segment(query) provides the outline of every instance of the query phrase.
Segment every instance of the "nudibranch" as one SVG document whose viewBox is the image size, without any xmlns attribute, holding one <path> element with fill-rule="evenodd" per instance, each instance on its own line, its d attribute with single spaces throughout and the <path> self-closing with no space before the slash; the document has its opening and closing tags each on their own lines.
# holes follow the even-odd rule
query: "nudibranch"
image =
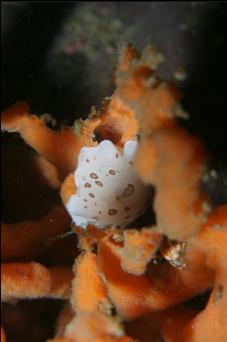
<svg viewBox="0 0 227 342">
<path fill-rule="evenodd" d="M 124 144 L 123 148 L 119 148 L 113 144 L 110 140 L 104 140 L 95 147 L 84 147 L 80 150 L 77 167 L 74 174 L 75 188 L 75 193 L 71 196 L 66 204 L 66 207 L 74 223 L 78 226 L 85 228 L 90 224 L 94 225 L 98 228 L 105 228 L 111 226 L 122 228 L 125 227 L 143 212 L 149 200 L 150 194 L 150 189 L 141 182 L 134 169 L 133 162 L 138 145 L 138 141 L 129 140 Z"/>
</svg>

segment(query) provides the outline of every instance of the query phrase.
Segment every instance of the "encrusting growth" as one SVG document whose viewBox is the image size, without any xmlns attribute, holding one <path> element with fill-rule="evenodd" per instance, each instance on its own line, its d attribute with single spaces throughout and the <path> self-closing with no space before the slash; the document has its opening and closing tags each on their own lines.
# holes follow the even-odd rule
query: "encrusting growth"
<svg viewBox="0 0 227 342">
<path fill-rule="evenodd" d="M 152 49 L 146 48 L 141 54 L 128 43 L 120 52 L 119 64 L 115 74 L 116 89 L 112 97 L 105 101 L 101 112 L 91 113 L 86 120 L 76 121 L 74 126 L 55 131 L 47 127 L 43 117 L 39 118 L 32 114 L 26 103 L 19 102 L 1 114 L 2 131 L 19 133 L 23 140 L 37 152 L 39 166 L 50 187 L 58 189 L 64 206 L 59 206 L 38 220 L 2 224 L 3 247 L 2 252 L 2 301 L 12 303 L 25 299 L 46 298 L 64 299 L 65 303 L 57 321 L 55 335 L 49 342 L 122 342 L 145 341 L 149 338 L 161 338 L 166 342 L 226 342 L 227 330 L 227 265 L 227 205 L 213 208 L 209 198 L 202 188 L 201 183 L 209 157 L 200 139 L 189 134 L 177 121 L 178 116 L 186 117 L 179 103 L 181 96 L 175 86 L 157 79 L 154 70 L 160 60 Z M 55 241 L 54 245 L 62 259 L 54 257 L 53 261 L 65 260 L 65 264 L 49 265 L 36 260 L 43 257 L 43 245 L 47 247 L 50 240 Z M 212 292 L 203 310 L 189 308 L 187 301 L 208 291 Z M 135 220 L 143 214 L 145 209 L 151 218 L 155 211 L 155 219 L 147 225 L 138 228 Z M 67 259 L 67 250 L 75 246 L 74 266 Z M 72 239 L 73 243 L 70 248 L 61 243 Z M 69 235 L 70 225 L 77 238 Z M 5 341 L 3 327 L 0 338 Z"/>
</svg>

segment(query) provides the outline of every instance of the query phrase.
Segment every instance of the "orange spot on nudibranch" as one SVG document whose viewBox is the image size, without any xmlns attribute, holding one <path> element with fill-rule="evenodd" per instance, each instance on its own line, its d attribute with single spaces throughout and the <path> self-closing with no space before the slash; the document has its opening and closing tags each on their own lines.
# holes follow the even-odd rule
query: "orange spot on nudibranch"
<svg viewBox="0 0 227 342">
<path fill-rule="evenodd" d="M 89 193 L 89 195 L 91 198 L 95 198 L 95 195 L 93 193 Z"/>
<path fill-rule="evenodd" d="M 128 197 L 132 195 L 134 191 L 134 186 L 132 184 L 128 184 L 126 188 L 124 190 L 122 194 L 123 197 Z"/>
<path fill-rule="evenodd" d="M 100 181 L 95 181 L 95 182 L 98 186 L 103 187 L 103 183 Z"/>
<path fill-rule="evenodd" d="M 116 214 L 117 212 L 117 210 L 115 209 L 109 209 L 108 214 L 111 215 L 111 216 Z"/>
<path fill-rule="evenodd" d="M 92 173 L 91 172 L 90 177 L 94 179 L 98 179 L 98 177 L 96 173 Z"/>
</svg>

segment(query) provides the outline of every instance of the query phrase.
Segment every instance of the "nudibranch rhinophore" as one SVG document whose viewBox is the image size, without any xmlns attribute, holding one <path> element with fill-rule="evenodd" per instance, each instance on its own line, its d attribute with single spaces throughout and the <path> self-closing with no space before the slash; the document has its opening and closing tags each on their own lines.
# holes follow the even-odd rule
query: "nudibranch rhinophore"
<svg viewBox="0 0 227 342">
<path fill-rule="evenodd" d="M 73 222 L 78 226 L 86 228 L 88 224 L 92 224 L 99 228 L 105 228 L 111 226 L 124 228 L 144 211 L 150 196 L 150 189 L 141 182 L 134 169 L 133 164 L 136 151 L 138 146 L 138 142 L 130 140 L 125 143 L 123 149 L 117 148 L 110 140 L 103 140 L 100 144 L 94 147 L 83 147 L 80 152 L 78 159 L 78 165 L 75 174 L 76 193 L 71 196 L 66 206 L 67 209 L 72 218 Z"/>
</svg>

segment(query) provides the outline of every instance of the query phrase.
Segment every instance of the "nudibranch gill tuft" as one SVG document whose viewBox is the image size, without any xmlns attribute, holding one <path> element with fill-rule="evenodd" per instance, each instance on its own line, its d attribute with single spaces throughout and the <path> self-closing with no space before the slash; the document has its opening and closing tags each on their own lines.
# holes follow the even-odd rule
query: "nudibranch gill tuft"
<svg viewBox="0 0 227 342">
<path fill-rule="evenodd" d="M 118 148 L 109 140 L 105 140 L 95 147 L 83 147 L 80 152 L 78 159 L 78 165 L 74 175 L 76 188 L 76 193 L 71 196 L 66 206 L 67 209 L 72 218 L 73 222 L 78 226 L 86 228 L 88 224 L 92 224 L 99 228 L 105 228 L 110 226 L 114 226 L 124 228 L 138 216 L 140 215 L 148 202 L 150 194 L 150 189 L 141 182 L 136 173 L 133 166 L 133 162 L 138 145 L 137 141 L 128 140 L 122 149 Z"/>
</svg>

